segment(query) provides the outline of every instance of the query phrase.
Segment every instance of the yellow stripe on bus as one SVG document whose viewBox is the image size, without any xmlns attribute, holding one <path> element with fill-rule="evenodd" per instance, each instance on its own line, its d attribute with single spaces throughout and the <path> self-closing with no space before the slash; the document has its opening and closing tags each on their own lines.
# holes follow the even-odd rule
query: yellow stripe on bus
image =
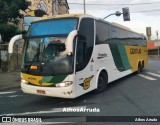
<svg viewBox="0 0 160 125">
<path fill-rule="evenodd" d="M 130 63 L 131 69 L 133 72 L 137 71 L 138 67 L 138 62 L 140 61 L 142 65 L 142 60 L 144 60 L 144 64 L 146 64 L 143 66 L 147 66 L 148 64 L 147 59 L 148 61 L 148 51 L 146 47 L 131 46 L 127 46 L 127 44 L 125 47 L 129 62 Z"/>
<path fill-rule="evenodd" d="M 22 73 L 22 75 L 23 79 L 27 81 L 32 84 L 40 86 L 48 86 L 52 84 L 49 83 L 43 83 L 45 82 L 42 83 L 41 81 L 43 77 L 44 76 L 35 76 L 27 74 Z"/>
</svg>

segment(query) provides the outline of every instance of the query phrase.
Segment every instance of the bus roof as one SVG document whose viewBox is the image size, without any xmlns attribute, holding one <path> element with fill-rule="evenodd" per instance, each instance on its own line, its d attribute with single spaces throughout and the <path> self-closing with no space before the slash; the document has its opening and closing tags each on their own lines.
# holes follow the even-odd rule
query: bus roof
<svg viewBox="0 0 160 125">
<path fill-rule="evenodd" d="M 114 23 L 109 22 L 100 18 L 95 17 L 91 15 L 85 14 L 62 14 L 60 15 L 46 16 L 39 18 L 31 22 L 36 22 L 40 21 L 53 19 L 64 18 L 70 18 L 75 17 L 79 18 L 84 17 L 90 17 L 97 20 L 107 23 L 113 26 L 118 27 L 122 29 L 127 30 L 134 33 L 135 33 L 143 36 L 145 36 L 140 33 L 134 31 L 127 27 L 120 24 L 114 22 Z"/>
<path fill-rule="evenodd" d="M 58 18 L 56 19 L 61 18 L 75 17 L 79 18 L 81 16 L 85 14 L 63 14 L 61 15 L 57 15 L 49 16 L 45 16 L 35 20 L 33 22 L 42 21 L 45 20 L 54 19 Z"/>
</svg>

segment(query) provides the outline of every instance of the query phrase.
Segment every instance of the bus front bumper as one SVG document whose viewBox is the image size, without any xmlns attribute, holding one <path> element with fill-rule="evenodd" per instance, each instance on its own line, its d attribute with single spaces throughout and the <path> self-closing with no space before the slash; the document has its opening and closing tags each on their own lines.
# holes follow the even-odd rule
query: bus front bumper
<svg viewBox="0 0 160 125">
<path fill-rule="evenodd" d="M 23 92 L 26 93 L 39 95 L 46 96 L 56 97 L 65 98 L 75 98 L 76 96 L 75 91 L 73 91 L 74 89 L 73 90 L 73 85 L 66 87 L 45 87 L 37 86 L 29 85 L 25 83 L 21 83 L 21 87 Z"/>
</svg>

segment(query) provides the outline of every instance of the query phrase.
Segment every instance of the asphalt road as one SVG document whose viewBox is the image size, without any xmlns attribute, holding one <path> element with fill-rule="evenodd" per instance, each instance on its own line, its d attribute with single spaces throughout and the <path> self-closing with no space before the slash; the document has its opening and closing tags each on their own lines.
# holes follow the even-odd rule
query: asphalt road
<svg viewBox="0 0 160 125">
<path fill-rule="evenodd" d="M 68 121 L 70 122 L 81 121 L 82 122 L 86 120 L 86 116 L 125 116 L 124 118 L 128 118 L 126 116 L 160 116 L 160 61 L 156 60 L 150 60 L 149 65 L 144 71 L 141 75 L 136 74 L 132 74 L 126 77 L 116 81 L 110 84 L 107 90 L 103 93 L 95 94 L 91 92 L 75 99 L 66 99 L 47 97 L 40 96 L 27 94 L 24 93 L 20 90 L 12 90 L 4 92 L 0 92 L 0 115 L 5 116 L 50 116 L 44 120 L 50 124 L 54 124 L 49 122 L 52 121 L 54 116 L 56 116 L 56 121 L 60 124 L 59 122 L 67 121 L 65 117 L 63 118 L 57 116 L 71 116 Z M 99 110 L 99 112 L 64 112 L 64 108 L 70 108 L 74 109 L 75 108 L 95 109 L 95 108 Z M 151 125 L 151 122 L 143 122 L 139 124 Z M 110 125 L 119 125 L 121 124 L 116 122 Z M 96 119 L 96 117 L 91 117 L 91 121 Z M 136 124 L 135 122 L 131 123 L 130 121 L 129 125 Z M 128 123 L 120 123 L 124 125 L 124 124 L 128 125 Z M 81 117 L 75 117 L 77 116 L 83 116 Z M 155 122 L 154 124 L 160 124 Z M 110 124 L 108 121 L 107 124 Z M 95 123 L 91 123 L 94 125 Z"/>
</svg>

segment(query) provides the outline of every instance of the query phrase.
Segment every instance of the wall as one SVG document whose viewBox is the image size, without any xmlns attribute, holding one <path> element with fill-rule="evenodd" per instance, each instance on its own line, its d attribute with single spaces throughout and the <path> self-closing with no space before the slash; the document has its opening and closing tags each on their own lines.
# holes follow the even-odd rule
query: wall
<svg viewBox="0 0 160 125">
<path fill-rule="evenodd" d="M 31 1 L 32 4 L 31 5 L 29 8 L 29 9 L 26 10 L 27 14 L 31 16 L 37 16 L 36 13 L 38 13 L 39 10 L 41 10 L 45 12 L 48 16 L 50 16 L 58 14 L 64 14 L 69 13 L 68 8 L 69 10 L 68 4 L 66 0 L 29 0 L 27 1 Z M 42 13 L 41 11 L 40 13 Z"/>
<path fill-rule="evenodd" d="M 44 11 L 45 12 L 47 13 L 45 14 L 52 15 L 52 0 L 29 0 L 27 1 L 31 1 L 32 4 L 31 5 L 27 11 L 26 9 L 27 12 L 32 13 L 34 11 L 39 9 Z"/>
</svg>

